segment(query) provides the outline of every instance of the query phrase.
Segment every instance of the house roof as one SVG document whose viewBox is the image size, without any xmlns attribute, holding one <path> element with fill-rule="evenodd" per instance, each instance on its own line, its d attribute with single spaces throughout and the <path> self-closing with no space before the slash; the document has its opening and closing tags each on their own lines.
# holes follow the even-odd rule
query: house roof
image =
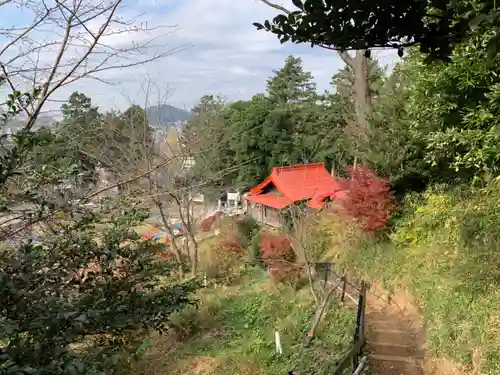
<svg viewBox="0 0 500 375">
<path fill-rule="evenodd" d="M 251 201 L 255 203 L 260 204 L 278 209 L 282 209 L 293 203 L 293 202 L 284 197 L 274 194 L 259 194 L 257 195 L 250 195 L 245 198 L 246 200 Z"/>
<path fill-rule="evenodd" d="M 335 199 L 336 201 L 340 201 L 345 200 L 348 196 L 348 190 L 336 190 L 338 191 L 323 192 L 319 192 L 313 196 L 307 205 L 312 208 L 317 209 L 324 207 L 326 203 L 325 199 Z"/>
<path fill-rule="evenodd" d="M 271 175 L 259 185 L 250 190 L 250 194 L 247 199 L 255 202 L 255 196 L 262 195 L 268 185 L 273 184 L 285 199 L 291 204 L 299 201 L 310 200 L 316 194 L 324 192 L 332 193 L 343 189 L 344 187 L 341 181 L 333 178 L 324 166 L 324 163 L 315 163 L 311 164 L 306 164 L 291 166 L 277 167 L 273 168 Z M 261 204 L 267 204 L 262 202 Z"/>
</svg>

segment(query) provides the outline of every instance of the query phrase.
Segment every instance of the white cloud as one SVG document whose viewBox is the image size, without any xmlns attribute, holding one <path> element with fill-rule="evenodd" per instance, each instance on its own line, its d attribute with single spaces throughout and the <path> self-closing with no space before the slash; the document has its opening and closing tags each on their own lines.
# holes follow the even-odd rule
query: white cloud
<svg viewBox="0 0 500 375">
<path fill-rule="evenodd" d="M 286 56 L 292 54 L 302 58 L 306 69 L 312 72 L 315 77 L 319 90 L 327 89 L 331 76 L 344 65 L 335 52 L 310 47 L 306 45 L 280 44 L 275 36 L 255 29 L 252 23 L 272 18 L 277 12 L 256 0 L 123 0 L 124 6 L 119 14 L 127 20 L 142 12 L 144 14 L 136 21 L 149 27 L 164 26 L 147 33 L 128 32 L 107 36 L 102 43 L 115 48 L 125 48 L 133 43 L 142 43 L 155 37 L 154 47 L 144 52 L 151 55 L 155 52 L 165 52 L 171 49 L 186 48 L 178 52 L 142 66 L 123 69 L 107 70 L 99 74 L 100 79 L 112 82 L 112 86 L 93 80 L 86 79 L 67 86 L 58 93 L 57 98 L 66 98 L 72 91 L 79 90 L 91 96 L 96 104 L 106 108 L 115 107 L 123 108 L 133 101 L 141 104 L 145 102 L 144 85 L 145 80 L 153 81 L 161 91 L 173 91 L 167 103 L 183 108 L 190 108 L 205 93 L 220 93 L 232 100 L 245 99 L 265 89 L 265 83 L 272 71 L 281 67 Z M 384 52 L 382 62 L 392 64 L 394 53 Z M 54 55 L 53 50 L 51 55 L 43 54 L 44 60 L 50 62 Z M 100 23 L 96 21 L 90 26 L 93 31 L 97 31 Z M 112 30 L 125 29 L 124 25 L 112 25 Z M 39 36 L 50 37 L 46 30 Z M 290 6 L 291 0 L 286 0 L 283 5 Z M 74 50 L 72 54 L 77 55 L 82 51 Z M 4 21 L 3 13 L 0 17 L 0 24 Z"/>
</svg>

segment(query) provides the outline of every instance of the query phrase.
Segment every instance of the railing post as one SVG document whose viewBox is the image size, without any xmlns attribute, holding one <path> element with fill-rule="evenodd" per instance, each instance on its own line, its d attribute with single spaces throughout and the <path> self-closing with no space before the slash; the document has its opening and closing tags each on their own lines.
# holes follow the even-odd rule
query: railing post
<svg viewBox="0 0 500 375">
<path fill-rule="evenodd" d="M 362 281 L 362 286 L 361 292 L 363 296 L 362 307 L 361 319 L 360 330 L 360 339 L 362 340 L 363 346 L 365 343 L 365 323 L 366 303 L 366 294 L 367 288 L 366 284 Z"/>
<path fill-rule="evenodd" d="M 364 281 L 361 281 L 361 285 L 358 303 L 356 323 L 354 338 L 354 345 L 359 341 L 364 339 L 364 317 L 365 295 L 365 285 Z M 355 372 L 359 364 L 359 359 L 360 353 L 354 353 L 352 361 L 352 371 Z"/>
</svg>

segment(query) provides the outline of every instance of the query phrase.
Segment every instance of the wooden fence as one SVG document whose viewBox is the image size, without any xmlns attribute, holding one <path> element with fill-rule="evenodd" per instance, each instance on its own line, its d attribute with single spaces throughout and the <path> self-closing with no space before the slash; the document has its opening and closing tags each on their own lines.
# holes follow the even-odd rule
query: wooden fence
<svg viewBox="0 0 500 375">
<path fill-rule="evenodd" d="M 359 294 L 357 303 L 356 320 L 356 324 L 354 332 L 353 343 L 351 347 L 345 352 L 335 364 L 335 368 L 332 374 L 335 375 L 344 375 L 346 370 L 350 368 L 352 371 L 348 372 L 354 375 L 359 375 L 365 366 L 366 364 L 366 356 L 364 355 L 364 351 L 366 342 L 365 335 L 365 320 L 366 298 L 366 284 L 362 280 L 359 289 Z M 348 284 L 346 276 L 342 276 L 342 291 L 341 300 L 344 301 L 346 293 L 346 289 Z"/>
<path fill-rule="evenodd" d="M 323 313 L 325 308 L 328 304 L 328 300 L 333 290 L 339 295 L 341 302 L 344 303 L 352 302 L 356 307 L 356 320 L 353 341 L 351 347 L 343 353 L 335 363 L 332 375 L 360 375 L 366 365 L 367 358 L 364 351 L 366 346 L 365 331 L 365 321 L 366 299 L 367 285 L 363 280 L 357 285 L 348 281 L 348 279 L 345 273 L 341 276 L 333 273 L 333 263 L 318 263 L 316 266 L 317 276 L 325 287 L 325 294 L 323 304 L 318 308 L 319 319 Z M 319 320 L 315 317 L 305 345 L 309 345 L 313 339 L 315 328 Z"/>
</svg>

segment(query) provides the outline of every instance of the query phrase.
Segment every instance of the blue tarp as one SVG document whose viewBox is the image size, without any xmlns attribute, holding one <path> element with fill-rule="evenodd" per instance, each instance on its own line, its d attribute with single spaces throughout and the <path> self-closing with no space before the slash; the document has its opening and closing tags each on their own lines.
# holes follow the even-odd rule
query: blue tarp
<svg viewBox="0 0 500 375">
<path fill-rule="evenodd" d="M 155 239 L 160 239 L 164 236 L 166 236 L 166 233 L 162 232 L 159 232 L 153 235 L 154 240 Z"/>
</svg>

